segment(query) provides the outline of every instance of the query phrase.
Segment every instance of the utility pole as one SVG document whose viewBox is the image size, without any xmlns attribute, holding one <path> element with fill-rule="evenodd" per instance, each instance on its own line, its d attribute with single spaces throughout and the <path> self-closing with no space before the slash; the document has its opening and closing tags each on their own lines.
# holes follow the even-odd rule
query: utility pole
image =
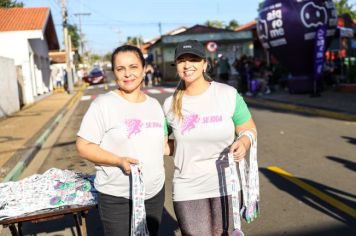
<svg viewBox="0 0 356 236">
<path fill-rule="evenodd" d="M 62 18 L 63 27 L 64 41 L 66 58 L 66 62 L 67 80 L 67 84 L 68 86 L 67 91 L 69 94 L 73 93 L 73 81 L 71 63 L 71 52 L 69 46 L 69 41 L 70 39 L 68 34 L 67 21 L 67 11 L 65 5 L 65 0 L 61 0 Z"/>
<path fill-rule="evenodd" d="M 120 46 L 122 43 L 121 38 L 120 40 L 121 31 L 117 29 L 113 31 L 118 34 L 118 45 Z"/>
<path fill-rule="evenodd" d="M 159 35 L 162 36 L 162 29 L 161 22 L 158 23 L 159 31 Z"/>
<path fill-rule="evenodd" d="M 80 54 L 83 55 L 84 51 L 84 47 L 83 36 L 82 29 L 81 16 L 89 16 L 92 14 L 90 13 L 75 13 L 74 15 L 78 17 L 79 21 L 79 26 L 80 42 L 80 50 L 81 48 Z"/>
</svg>

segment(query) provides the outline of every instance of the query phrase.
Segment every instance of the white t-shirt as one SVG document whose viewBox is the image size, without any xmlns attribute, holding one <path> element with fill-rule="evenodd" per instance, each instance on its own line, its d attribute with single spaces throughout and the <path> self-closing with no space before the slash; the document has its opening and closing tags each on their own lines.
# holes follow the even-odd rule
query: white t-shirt
<svg viewBox="0 0 356 236">
<path fill-rule="evenodd" d="M 229 179 L 230 174 L 228 168 L 228 162 L 227 155 L 229 151 L 229 146 L 233 143 L 235 136 L 235 126 L 246 122 L 251 116 L 245 103 L 242 98 L 233 87 L 221 83 L 211 82 L 210 86 L 203 94 L 196 96 L 190 96 L 184 95 L 182 101 L 182 111 L 183 119 L 179 121 L 171 111 L 172 97 L 167 98 L 164 104 L 164 109 L 169 126 L 171 126 L 175 139 L 175 148 L 174 159 L 175 169 L 173 183 L 173 201 L 180 201 L 192 200 L 217 197 L 221 196 L 230 195 L 230 184 L 226 184 L 226 179 Z"/>
<path fill-rule="evenodd" d="M 165 179 L 164 164 L 163 160 L 164 152 L 164 127 L 165 121 L 164 114 L 160 105 L 157 100 L 146 95 L 146 100 L 141 103 L 131 103 L 112 91 L 97 97 L 91 104 L 82 121 L 80 129 L 77 135 L 90 142 L 97 144 L 103 149 L 115 154 L 120 157 L 129 157 L 137 159 L 143 163 L 143 172 L 146 195 L 145 199 L 153 198 L 163 187 Z M 124 174 L 119 167 L 105 166 L 96 165 L 96 175 L 94 185 L 99 192 L 119 197 L 130 198 L 130 177 Z"/>
</svg>

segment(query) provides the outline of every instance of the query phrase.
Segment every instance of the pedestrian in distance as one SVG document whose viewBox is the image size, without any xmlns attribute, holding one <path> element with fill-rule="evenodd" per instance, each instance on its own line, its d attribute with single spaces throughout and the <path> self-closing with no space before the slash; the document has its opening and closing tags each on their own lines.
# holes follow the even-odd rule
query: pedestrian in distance
<svg viewBox="0 0 356 236">
<path fill-rule="evenodd" d="M 64 77 L 64 69 L 62 68 L 58 68 L 57 73 L 55 79 L 56 77 L 56 89 L 61 89 L 63 87 Z"/>
<path fill-rule="evenodd" d="M 146 77 L 145 78 L 145 86 L 152 87 L 154 83 L 153 81 L 154 73 L 154 66 L 153 68 L 152 64 L 148 63 L 145 68 Z"/>
<path fill-rule="evenodd" d="M 132 182 L 134 178 L 132 174 L 134 166 L 142 165 L 143 182 L 145 190 L 144 201 L 144 208 L 146 212 L 147 227 L 150 235 L 158 235 L 164 203 L 165 194 L 164 187 L 165 177 L 163 157 L 167 138 L 167 132 L 163 110 L 158 101 L 143 93 L 141 89 L 145 74 L 145 62 L 142 52 L 136 46 L 125 45 L 115 49 L 112 55 L 112 68 L 118 88 L 105 94 L 98 96 L 91 104 L 82 121 L 78 134 L 76 145 L 80 156 L 94 163 L 96 170 L 94 185 L 98 192 L 98 207 L 104 230 L 106 235 L 130 235 L 130 231 L 132 215 L 136 209 L 132 209 L 133 199 Z"/>
<path fill-rule="evenodd" d="M 217 63 L 219 78 L 221 82 L 225 82 L 225 83 L 229 80 L 230 68 L 231 70 L 230 65 L 227 58 L 223 55 L 220 55 L 219 59 Z"/>
<path fill-rule="evenodd" d="M 230 182 L 229 157 L 233 164 L 246 162 L 245 158 L 252 144 L 255 144 L 257 135 L 256 126 L 246 104 L 234 87 L 225 84 L 213 81 L 206 72 L 209 68 L 204 47 L 201 43 L 195 40 L 187 40 L 177 45 L 175 52 L 175 66 L 180 79 L 179 84 L 174 94 L 166 99 L 164 103 L 164 109 L 167 121 L 172 130 L 174 137 L 174 144 L 170 151 L 174 148 L 174 160 L 175 170 L 173 180 L 173 205 L 182 235 L 230 235 L 234 228 L 232 204 L 232 185 Z M 248 179 L 252 181 L 258 181 L 258 175 L 255 169 L 253 179 L 248 174 Z M 253 195 L 258 201 L 258 186 L 253 185 L 257 190 Z M 257 202 L 255 201 L 253 210 L 257 210 Z M 245 204 L 240 203 L 242 211 Z M 246 200 L 251 200 L 249 196 Z"/>
<path fill-rule="evenodd" d="M 153 75 L 154 79 L 154 85 L 157 86 L 161 84 L 162 78 L 162 74 L 160 70 L 158 65 L 156 64 L 154 64 L 154 71 Z"/>
</svg>

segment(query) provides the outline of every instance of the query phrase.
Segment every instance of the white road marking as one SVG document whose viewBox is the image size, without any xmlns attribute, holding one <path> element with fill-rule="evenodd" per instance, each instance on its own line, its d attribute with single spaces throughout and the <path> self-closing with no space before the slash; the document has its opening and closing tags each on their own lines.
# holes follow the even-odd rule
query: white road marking
<svg viewBox="0 0 356 236">
<path fill-rule="evenodd" d="M 81 97 L 81 101 L 91 100 L 89 99 L 91 99 L 91 95 L 85 95 Z"/>
<path fill-rule="evenodd" d="M 164 91 L 170 93 L 174 93 L 175 89 L 176 88 L 162 88 Z"/>
<path fill-rule="evenodd" d="M 147 89 L 146 92 L 152 94 L 158 94 L 162 93 L 162 91 L 157 89 Z"/>
</svg>

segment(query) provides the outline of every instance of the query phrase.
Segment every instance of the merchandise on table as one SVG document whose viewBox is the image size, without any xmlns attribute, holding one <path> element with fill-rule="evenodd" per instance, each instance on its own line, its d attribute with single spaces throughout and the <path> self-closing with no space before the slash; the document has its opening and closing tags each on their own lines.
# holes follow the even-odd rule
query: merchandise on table
<svg viewBox="0 0 356 236">
<path fill-rule="evenodd" d="M 91 205 L 96 204 L 96 199 L 97 193 L 93 185 L 93 176 L 85 176 L 74 171 L 52 168 L 42 174 L 36 174 L 19 181 L 13 182 L 0 183 L 0 220 L 25 214 L 34 212 L 39 210 L 75 205 Z"/>
</svg>

